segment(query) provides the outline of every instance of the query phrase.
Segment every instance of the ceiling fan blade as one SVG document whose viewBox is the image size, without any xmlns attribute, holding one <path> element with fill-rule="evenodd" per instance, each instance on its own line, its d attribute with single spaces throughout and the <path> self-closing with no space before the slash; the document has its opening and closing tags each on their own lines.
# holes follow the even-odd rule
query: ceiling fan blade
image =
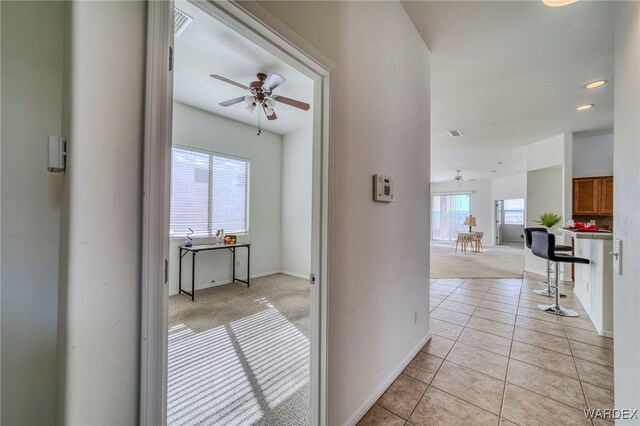
<svg viewBox="0 0 640 426">
<path fill-rule="evenodd" d="M 249 87 L 226 78 L 215 74 L 211 74 L 210 77 L 216 79 L 220 80 L 225 82 L 250 91 Z"/>
<path fill-rule="evenodd" d="M 307 111 L 310 109 L 310 105 L 306 103 L 296 100 L 282 96 L 273 96 L 274 99 L 278 102 L 292 106 L 303 110 Z"/>
<path fill-rule="evenodd" d="M 278 118 L 275 112 L 275 111 L 272 110 L 272 115 L 268 115 L 267 112 L 267 111 L 264 105 L 262 105 L 263 111 L 264 111 L 266 116 L 268 120 L 275 120 Z"/>
<path fill-rule="evenodd" d="M 225 107 L 233 105 L 241 102 L 244 101 L 245 97 L 243 96 L 241 97 L 240 97 L 223 102 L 219 103 L 220 106 L 224 106 Z"/>
<path fill-rule="evenodd" d="M 261 88 L 265 92 L 271 92 L 280 85 L 286 81 L 281 75 L 274 73 L 269 76 L 264 82 Z"/>
</svg>

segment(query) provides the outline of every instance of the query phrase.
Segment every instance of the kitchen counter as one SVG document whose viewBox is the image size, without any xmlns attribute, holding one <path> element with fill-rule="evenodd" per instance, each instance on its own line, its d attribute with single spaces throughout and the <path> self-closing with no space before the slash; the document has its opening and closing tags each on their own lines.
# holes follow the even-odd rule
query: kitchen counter
<svg viewBox="0 0 640 426">
<path fill-rule="evenodd" d="M 613 240 L 613 233 L 608 231 L 588 232 L 571 230 L 563 228 L 558 228 L 558 230 L 564 234 L 568 235 L 575 239 L 592 239 Z"/>
<path fill-rule="evenodd" d="M 574 283 L 574 292 L 581 303 L 599 334 L 609 337 L 613 337 L 613 260 L 610 254 L 613 248 L 613 232 L 589 232 L 575 231 L 559 228 L 559 231 L 573 238 L 574 256 L 590 259 L 590 265 L 575 264 Z"/>
</svg>

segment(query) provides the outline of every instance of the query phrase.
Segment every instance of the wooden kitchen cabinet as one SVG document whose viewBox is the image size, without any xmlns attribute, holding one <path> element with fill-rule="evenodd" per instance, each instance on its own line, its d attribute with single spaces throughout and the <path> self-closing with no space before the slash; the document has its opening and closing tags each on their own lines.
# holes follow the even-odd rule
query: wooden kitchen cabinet
<svg viewBox="0 0 640 426">
<path fill-rule="evenodd" d="M 573 180 L 573 215 L 593 215 L 598 214 L 599 208 L 599 178 L 582 178 Z"/>
<path fill-rule="evenodd" d="M 600 214 L 607 215 L 613 215 L 613 177 L 607 177 L 600 180 Z"/>
<path fill-rule="evenodd" d="M 593 178 L 577 178 L 573 180 L 573 215 L 598 215 L 611 216 L 613 213 L 613 177 L 595 177 Z"/>
</svg>

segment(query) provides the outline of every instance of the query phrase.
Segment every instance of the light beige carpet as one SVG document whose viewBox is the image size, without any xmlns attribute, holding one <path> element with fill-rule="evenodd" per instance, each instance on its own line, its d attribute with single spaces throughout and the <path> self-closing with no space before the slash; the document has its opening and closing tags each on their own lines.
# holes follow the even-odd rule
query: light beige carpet
<svg viewBox="0 0 640 426">
<path fill-rule="evenodd" d="M 168 407 L 168 425 L 307 425 L 309 421 L 309 325 L 310 291 L 308 281 L 281 274 L 251 280 L 251 287 L 236 283 L 197 291 L 195 303 L 185 295 L 171 296 L 169 302 Z"/>
<path fill-rule="evenodd" d="M 524 271 L 524 248 L 510 246 L 484 246 L 482 253 L 474 253 L 469 250 L 466 255 L 459 250 L 455 254 L 455 242 L 431 241 L 431 279 L 448 278 L 522 278 Z"/>
</svg>

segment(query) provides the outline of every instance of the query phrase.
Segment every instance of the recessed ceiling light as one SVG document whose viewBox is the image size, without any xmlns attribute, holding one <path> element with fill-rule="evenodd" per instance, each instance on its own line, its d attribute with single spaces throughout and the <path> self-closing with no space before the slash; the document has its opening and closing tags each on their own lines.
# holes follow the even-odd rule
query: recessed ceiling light
<svg viewBox="0 0 640 426">
<path fill-rule="evenodd" d="M 596 80 L 585 85 L 584 88 L 588 89 L 592 89 L 603 86 L 604 85 L 609 81 L 606 80 Z"/>
<path fill-rule="evenodd" d="M 586 105 L 581 105 L 576 108 L 577 111 L 581 111 L 588 110 L 594 107 L 594 104 L 584 104 Z"/>
<path fill-rule="evenodd" d="M 573 3 L 577 2 L 579 0 L 543 0 L 543 2 L 546 6 L 553 7 L 559 7 L 566 6 Z"/>
<path fill-rule="evenodd" d="M 518 153 L 515 152 L 511 152 L 510 155 L 515 155 Z"/>
</svg>

